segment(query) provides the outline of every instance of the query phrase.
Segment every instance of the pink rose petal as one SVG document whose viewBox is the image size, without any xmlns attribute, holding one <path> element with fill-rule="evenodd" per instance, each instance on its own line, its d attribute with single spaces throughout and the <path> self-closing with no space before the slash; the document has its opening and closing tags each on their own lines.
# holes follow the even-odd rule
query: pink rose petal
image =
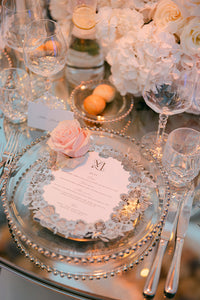
<svg viewBox="0 0 200 300">
<path fill-rule="evenodd" d="M 82 156 L 89 150 L 90 140 L 90 136 L 89 131 L 86 130 L 81 128 L 79 122 L 76 120 L 64 120 L 66 121 L 61 121 L 55 129 L 51 132 L 50 137 L 47 143 L 52 150 L 62 153 L 71 157 L 78 157 Z"/>
</svg>

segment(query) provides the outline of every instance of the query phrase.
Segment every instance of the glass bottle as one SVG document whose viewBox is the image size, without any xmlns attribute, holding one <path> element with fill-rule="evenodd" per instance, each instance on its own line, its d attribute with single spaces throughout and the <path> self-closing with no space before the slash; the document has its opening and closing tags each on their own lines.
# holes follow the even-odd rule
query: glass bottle
<svg viewBox="0 0 200 300">
<path fill-rule="evenodd" d="M 102 51 L 100 46 L 95 36 L 95 23 L 96 5 L 96 1 L 79 0 L 76 1 L 72 0 L 73 4 L 72 11 L 72 28 L 70 36 L 69 47 L 67 55 L 66 70 L 66 76 L 68 81 L 75 86 L 79 84 L 83 81 L 92 80 L 99 80 L 103 78 L 104 74 L 104 59 Z M 78 13 L 76 14 L 77 9 Z"/>
</svg>

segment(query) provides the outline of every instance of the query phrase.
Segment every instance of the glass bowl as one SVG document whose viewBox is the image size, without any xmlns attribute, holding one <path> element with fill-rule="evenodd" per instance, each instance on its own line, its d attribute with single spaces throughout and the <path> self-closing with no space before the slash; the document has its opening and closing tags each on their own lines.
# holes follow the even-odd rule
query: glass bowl
<svg viewBox="0 0 200 300">
<path fill-rule="evenodd" d="M 132 95 L 128 94 L 124 96 L 122 96 L 114 85 L 110 81 L 106 80 L 101 80 L 99 81 L 89 81 L 83 82 L 74 89 L 71 94 L 70 99 L 70 105 L 76 117 L 80 118 L 86 121 L 98 124 L 120 121 L 124 118 L 130 113 L 133 108 L 134 104 Z M 96 87 L 100 85 L 100 84 L 104 84 L 112 86 L 116 90 L 114 99 L 111 103 L 106 103 L 106 107 L 101 114 L 95 115 L 89 114 L 84 108 L 83 103 L 85 98 L 93 93 L 93 91 Z"/>
</svg>

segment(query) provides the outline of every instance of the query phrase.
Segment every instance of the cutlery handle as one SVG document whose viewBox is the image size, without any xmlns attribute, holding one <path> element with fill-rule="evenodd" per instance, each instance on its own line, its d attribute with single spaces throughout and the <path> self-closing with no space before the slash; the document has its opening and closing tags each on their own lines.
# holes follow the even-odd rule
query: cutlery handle
<svg viewBox="0 0 200 300">
<path fill-rule="evenodd" d="M 7 170 L 3 170 L 0 178 L 0 188 L 5 178 L 9 171 Z"/>
<path fill-rule="evenodd" d="M 152 266 L 151 267 L 150 272 L 147 278 L 143 291 L 144 295 L 149 296 L 154 296 L 157 288 L 160 275 L 161 267 L 163 258 L 168 242 L 169 241 L 161 239 L 159 244 L 155 259 Z"/>
<path fill-rule="evenodd" d="M 0 169 L 3 167 L 6 162 L 7 161 L 2 160 L 0 163 Z"/>
<path fill-rule="evenodd" d="M 176 245 L 172 261 L 168 274 L 165 286 L 165 292 L 172 295 L 176 294 L 178 288 L 179 278 L 180 269 L 181 257 L 182 250 L 184 242 L 184 239 L 181 238 L 177 238 L 176 241 Z"/>
<path fill-rule="evenodd" d="M 7 161 L 1 161 L 0 164 L 0 171 L 1 169 L 0 174 L 0 178 L 2 175 L 4 170 L 4 166 L 6 162 Z"/>
<path fill-rule="evenodd" d="M 3 175 L 5 174 L 2 174 L 0 178 L 0 188 L 5 178 Z M 0 192 L 0 194 L 1 194 L 1 193 Z"/>
</svg>

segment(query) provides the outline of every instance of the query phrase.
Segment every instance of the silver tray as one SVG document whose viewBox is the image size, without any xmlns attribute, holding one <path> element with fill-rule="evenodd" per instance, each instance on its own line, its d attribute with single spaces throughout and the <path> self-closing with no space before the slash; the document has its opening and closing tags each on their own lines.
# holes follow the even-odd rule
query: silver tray
<svg viewBox="0 0 200 300">
<path fill-rule="evenodd" d="M 55 274 L 59 274 L 68 278 L 83 279 L 104 278 L 118 274 L 124 270 L 132 268 L 147 256 L 158 238 L 166 216 L 170 202 L 170 197 L 169 184 L 167 176 L 159 162 L 154 160 L 147 160 L 140 154 L 140 144 L 133 139 L 110 132 L 102 131 L 93 128 L 91 131 L 91 136 L 94 143 L 99 146 L 104 145 L 112 147 L 115 151 L 123 153 L 125 158 L 127 157 L 135 162 L 135 166 L 140 170 L 155 183 L 155 190 L 151 200 L 152 204 L 144 213 L 132 232 L 106 242 L 99 239 L 84 243 L 78 240 L 67 239 L 55 234 L 49 230 L 33 220 L 32 212 L 29 207 L 23 204 L 24 194 L 30 183 L 35 167 L 42 163 L 49 149 L 46 143 L 46 136 L 39 139 L 26 148 L 15 160 L 11 166 L 13 170 L 10 175 L 5 180 L 2 191 L 2 198 L 5 211 L 12 233 L 16 242 L 23 253 L 32 261 L 37 265 L 46 270 Z"/>
</svg>

